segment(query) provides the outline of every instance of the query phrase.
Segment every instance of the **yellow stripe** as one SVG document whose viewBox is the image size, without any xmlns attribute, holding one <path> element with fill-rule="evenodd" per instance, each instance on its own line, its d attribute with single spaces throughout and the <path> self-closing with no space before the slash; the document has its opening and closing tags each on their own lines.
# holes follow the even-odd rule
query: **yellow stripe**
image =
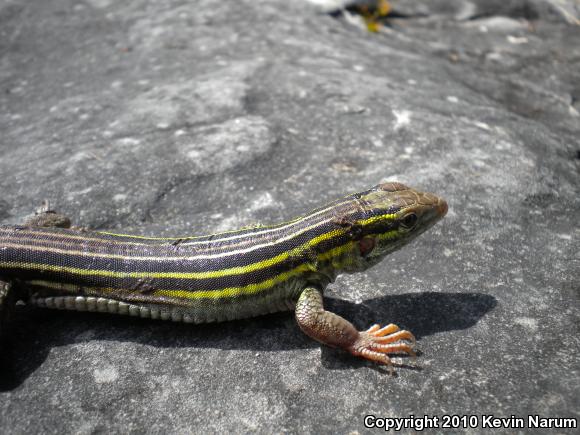
<svg viewBox="0 0 580 435">
<path fill-rule="evenodd" d="M 171 259 L 169 260 L 190 259 L 211 259 L 227 257 L 249 252 L 258 249 L 274 245 L 286 241 L 290 240 L 327 222 L 327 220 L 304 228 L 299 231 L 290 233 L 286 236 L 271 242 L 259 244 L 256 243 L 246 248 L 240 249 L 231 249 L 222 253 L 214 254 L 198 254 L 192 257 L 176 256 L 178 257 L 146 257 L 132 256 L 129 258 L 138 260 L 142 258 L 152 260 Z M 82 255 L 99 257 L 104 258 L 119 258 L 124 259 L 130 256 L 122 254 L 110 254 L 95 252 L 74 251 L 70 249 L 63 249 L 62 253 L 70 253 L 74 255 Z M 66 248 L 68 242 L 64 241 L 49 239 L 44 240 L 40 239 L 7 236 L 6 239 L 12 238 L 20 247 L 25 245 L 19 242 L 23 240 L 33 241 L 40 241 L 55 244 L 59 243 Z M 118 242 L 105 239 L 100 239 L 85 237 L 73 236 L 83 241 L 97 241 L 106 244 L 115 244 Z M 47 247 L 48 252 L 54 250 L 56 253 L 58 248 Z M 132 243 L 141 246 L 150 246 L 136 243 Z M 48 235 L 52 235 L 55 233 L 41 233 Z M 37 232 L 34 234 L 40 234 Z"/>
<path fill-rule="evenodd" d="M 135 256 L 120 254 L 108 254 L 105 252 L 91 252 L 68 249 L 54 248 L 51 246 L 46 246 L 28 245 L 22 241 L 34 242 L 37 239 L 17 238 L 14 243 L 4 243 L 2 247 L 17 249 L 24 249 L 32 251 L 72 255 L 85 257 L 106 258 L 122 260 L 151 261 L 190 261 L 216 257 L 203 255 L 185 256 Z M 334 230 L 313 238 L 295 249 L 306 249 L 335 236 L 339 236 L 344 234 L 345 230 Z M 289 253 L 287 252 L 261 262 L 266 267 L 282 262 L 288 258 Z M 258 267 L 255 269 L 246 269 L 251 266 L 241 266 L 228 269 L 224 269 L 224 275 L 233 275 L 238 274 L 234 271 L 242 268 L 246 268 L 239 273 L 260 269 L 263 267 Z M 274 246 L 278 241 L 262 246 Z M 209 279 L 215 276 L 208 276 Z M 309 226 L 307 230 L 312 229 Z M 231 270 L 231 273 L 225 273 Z M 215 275 L 216 277 L 222 275 Z"/>
<path fill-rule="evenodd" d="M 234 287 L 217 290 L 203 291 L 197 291 L 193 292 L 184 290 L 158 290 L 153 292 L 153 295 L 187 299 L 214 299 L 229 298 L 241 295 L 251 295 L 270 288 L 302 273 L 310 269 L 308 264 L 302 264 L 294 269 L 280 274 L 272 278 L 262 282 L 248 285 L 244 287 Z"/>
<path fill-rule="evenodd" d="M 343 202 L 325 207 L 315 212 L 300 216 L 288 221 L 277 224 L 269 225 L 258 225 L 245 227 L 238 229 L 220 232 L 211 234 L 211 236 L 216 237 L 221 241 L 257 235 L 261 235 L 266 233 L 283 229 L 286 227 L 294 225 L 304 219 L 318 215 L 337 207 L 345 205 L 352 201 L 352 198 L 348 199 L 348 195 Z M 198 236 L 170 237 L 158 237 L 134 235 L 123 234 L 101 231 L 96 233 L 110 236 L 132 238 L 146 240 L 164 240 L 168 241 L 177 240 L 194 241 L 197 239 L 209 237 L 208 235 Z M 228 238 L 220 238 L 220 236 L 232 234 L 249 229 L 260 229 L 260 231 L 249 233 L 240 234 L 236 237 L 235 235 Z M 187 246 L 196 243 L 186 242 Z M 207 241 L 202 241 L 198 243 L 204 243 Z M 215 239 L 210 240 L 215 242 Z"/>
<path fill-rule="evenodd" d="M 197 259 L 210 259 L 227 257 L 249 252 L 262 248 L 274 245 L 278 243 L 290 240 L 327 222 L 335 218 L 328 218 L 330 219 L 303 228 L 293 233 L 289 233 L 285 236 L 274 241 L 260 244 L 256 243 L 245 248 L 241 249 L 234 249 L 232 246 L 229 250 L 222 253 L 214 254 L 199 254 L 194 257 Z M 82 241 L 95 241 L 105 244 L 112 244 L 119 245 L 126 244 L 142 246 L 150 246 L 145 244 L 133 242 L 120 242 L 113 240 L 95 238 L 56 233 L 34 232 L 30 234 L 40 234 L 59 237 L 64 236 L 70 239 L 78 239 Z M 50 243 L 60 243 L 66 247 L 66 242 L 64 241 L 50 239 Z M 115 254 L 106 254 L 92 253 L 96 256 L 103 255 L 103 259 L 105 255 L 117 255 Z M 17 242 L 22 239 L 18 237 L 13 239 Z M 178 259 L 184 257 L 173 257 Z M 66 250 L 69 252 L 76 252 L 74 251 Z M 192 246 L 190 245 L 180 245 L 183 246 Z M 21 230 L 19 234 L 24 233 Z M 130 257 L 133 258 L 140 258 L 138 257 Z"/>
<path fill-rule="evenodd" d="M 195 242 L 196 239 L 209 237 L 211 235 L 174 237 L 154 237 L 134 235 L 128 235 L 101 231 L 94 231 L 91 233 L 115 237 L 120 237 L 133 238 L 139 240 L 151 240 L 166 241 L 185 240 L 184 246 L 192 246 L 196 244 L 211 243 L 217 241 L 224 241 L 253 236 L 259 236 L 269 232 L 277 231 L 293 225 L 301 221 L 323 213 L 334 208 L 347 204 L 353 200 L 345 196 L 345 201 L 321 209 L 313 213 L 301 216 L 289 221 L 279 224 L 260 227 L 262 231 L 246 233 L 226 238 L 219 238 L 222 235 L 233 234 L 245 229 L 240 229 L 211 234 L 214 237 L 219 237 L 217 239 Z M 25 234 L 42 235 L 73 240 L 88 241 L 134 246 L 149 246 L 147 243 L 90 237 L 91 232 L 84 234 L 73 234 L 61 232 L 37 231 L 32 231 L 25 229 L 18 229 L 18 234 Z M 4 228 L 0 227 L 0 232 L 5 232 L 14 233 L 14 228 Z M 310 229 L 321 224 L 329 221 L 326 220 L 305 228 Z M 54 242 L 61 242 L 57 240 L 50 240 Z M 186 242 L 191 239 L 193 242 Z"/>
<path fill-rule="evenodd" d="M 265 233 L 283 229 L 286 227 L 291 226 L 306 218 L 310 218 L 317 215 L 322 214 L 330 210 L 344 205 L 353 201 L 350 194 L 343 198 L 344 201 L 331 205 L 326 206 L 316 211 L 311 212 L 305 215 L 302 215 L 291 220 L 277 224 L 251 227 L 253 226 L 244 227 L 240 229 L 225 231 L 212 234 L 211 236 L 218 237 L 220 241 L 227 240 L 231 240 L 237 238 L 236 236 L 225 238 L 219 238 L 220 236 L 224 235 L 233 234 L 242 231 L 255 228 L 262 230 L 257 232 L 240 234 L 239 238 L 256 235 L 261 235 Z M 207 235 L 201 236 L 167 237 L 156 237 L 135 235 L 131 235 L 100 231 L 96 233 L 117 237 L 122 237 L 149 240 L 165 240 L 169 241 L 174 240 L 193 240 L 208 237 Z M 195 244 L 195 242 L 191 243 L 187 241 L 187 245 Z M 205 243 L 205 241 L 201 241 L 200 243 Z"/>
<path fill-rule="evenodd" d="M 395 229 L 384 233 L 382 233 L 376 236 L 379 240 L 388 240 L 393 238 L 397 236 L 398 235 L 398 231 L 399 230 Z"/>
<path fill-rule="evenodd" d="M 211 291 L 197 291 L 193 292 L 184 290 L 158 290 L 153 292 L 154 295 L 186 299 L 212 299 L 229 298 L 242 295 L 251 295 L 269 289 L 290 279 L 312 269 L 311 264 L 302 264 L 291 270 L 278 275 L 262 282 L 248 285 L 243 287 L 234 287 Z M 354 245 L 353 241 L 333 249 L 323 254 L 318 255 L 318 261 L 324 261 L 336 257 L 348 251 Z"/>
<path fill-rule="evenodd" d="M 178 290 L 159 289 L 153 292 L 152 295 L 192 300 L 203 299 L 214 299 L 229 298 L 242 295 L 248 295 L 255 294 L 261 291 L 267 290 L 292 278 L 312 269 L 312 264 L 305 263 L 289 271 L 277 275 L 267 280 L 257 283 L 241 287 L 232 287 L 218 290 L 200 291 Z M 44 281 L 34 280 L 26 282 L 30 284 L 57 289 L 75 291 L 82 287 L 86 291 L 93 292 L 99 294 L 121 291 L 125 289 L 120 289 L 97 287 L 88 287 L 71 285 Z M 317 256 L 318 261 L 326 261 L 339 256 L 347 252 L 352 249 L 354 242 L 347 243 Z M 345 263 L 351 261 L 351 258 L 346 258 Z"/>
<path fill-rule="evenodd" d="M 397 215 L 395 214 L 383 214 L 385 215 L 380 215 L 369 218 L 365 220 L 359 221 L 358 223 L 363 226 L 363 227 L 377 222 L 386 221 L 391 221 L 396 219 Z"/>
<path fill-rule="evenodd" d="M 44 270 L 54 272 L 64 272 L 81 276 L 101 276 L 113 278 L 152 278 L 199 279 L 218 278 L 233 275 L 240 275 L 275 265 L 286 260 L 295 253 L 299 255 L 301 251 L 312 248 L 323 241 L 342 235 L 344 231 L 337 230 L 326 233 L 314 238 L 292 251 L 287 251 L 269 259 L 247 265 L 213 271 L 199 272 L 158 272 L 154 273 L 142 272 L 122 272 L 106 270 L 86 269 L 33 263 L 17 262 L 0 262 L 0 267 L 34 270 Z M 77 255 L 97 256 L 104 258 L 115 258 L 122 259 L 126 256 L 112 254 L 90 254 L 79 251 L 69 251 L 52 248 L 46 251 Z M 391 239 L 397 235 L 397 230 L 392 230 L 388 232 L 378 235 L 379 240 Z M 131 257 L 131 259 L 146 260 L 172 260 L 172 258 L 148 257 Z M 14 245 L 15 248 L 35 249 L 37 247 L 31 247 L 20 245 Z M 175 259 L 185 259 L 177 256 Z M 197 257 L 185 258 L 186 260 Z"/>
<path fill-rule="evenodd" d="M 123 272 L 107 270 L 87 269 L 34 263 L 16 262 L 0 262 L 0 267 L 50 271 L 55 272 L 63 272 L 83 276 L 101 276 L 113 278 L 156 278 L 197 279 L 217 278 L 232 275 L 240 275 L 269 267 L 284 261 L 294 255 L 299 255 L 303 251 L 311 248 L 324 241 L 343 234 L 345 230 L 335 230 L 315 237 L 294 250 L 284 252 L 274 257 L 245 266 L 241 266 L 213 271 L 199 272 Z M 11 247 L 75 255 L 84 255 L 105 258 L 149 260 L 194 260 L 200 257 L 130 257 L 114 254 L 92 254 L 79 251 L 70 251 L 51 248 L 45 249 L 23 245 L 13 245 Z"/>
</svg>

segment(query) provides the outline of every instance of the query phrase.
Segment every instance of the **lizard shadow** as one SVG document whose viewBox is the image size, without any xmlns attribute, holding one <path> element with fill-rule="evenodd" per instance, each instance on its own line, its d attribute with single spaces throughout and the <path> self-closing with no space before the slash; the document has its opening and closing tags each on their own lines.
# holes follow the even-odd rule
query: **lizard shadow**
<svg viewBox="0 0 580 435">
<path fill-rule="evenodd" d="M 300 332 L 291 313 L 278 313 L 250 319 L 216 324 L 196 325 L 157 321 L 97 313 L 44 310 L 20 306 L 15 312 L 0 351 L 0 391 L 8 391 L 18 387 L 46 360 L 52 349 L 81 343 L 124 342 L 146 345 L 144 352 L 150 352 L 153 358 L 157 349 L 182 348 L 267 351 L 271 352 L 318 347 L 317 343 Z M 496 299 L 489 295 L 478 293 L 427 293 L 389 295 L 366 300 L 361 304 L 325 297 L 325 308 L 352 321 L 358 329 L 365 329 L 373 323 L 394 323 L 413 332 L 418 340 L 435 333 L 468 328 L 472 326 L 497 304 Z M 331 369 L 346 369 L 370 364 L 363 360 L 354 358 L 344 352 L 324 348 L 322 356 L 324 366 Z"/>
<path fill-rule="evenodd" d="M 419 293 L 397 295 L 366 300 L 359 305 L 339 300 L 330 300 L 325 304 L 325 308 L 351 320 L 357 329 L 361 330 L 366 329 L 374 322 L 384 326 L 389 323 L 393 323 L 404 329 L 411 331 L 419 342 L 423 338 L 441 332 L 467 329 L 473 326 L 488 312 L 495 308 L 498 300 L 493 296 L 481 293 L 447 293 L 425 292 Z M 376 370 L 382 371 L 386 368 L 359 358 L 353 358 L 347 353 L 323 346 L 322 351 L 323 365 L 329 369 L 341 369 L 364 366 L 368 365 Z M 402 363 L 393 363 L 396 366 L 414 370 L 422 370 L 413 364 L 406 364 L 411 359 L 406 357 Z M 419 349 L 417 356 L 422 355 Z"/>
</svg>

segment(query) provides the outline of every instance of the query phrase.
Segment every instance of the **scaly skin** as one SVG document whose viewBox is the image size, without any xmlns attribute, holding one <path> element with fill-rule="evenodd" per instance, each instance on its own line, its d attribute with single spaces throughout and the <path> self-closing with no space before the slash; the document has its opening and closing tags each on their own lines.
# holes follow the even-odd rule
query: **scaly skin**
<svg viewBox="0 0 580 435">
<path fill-rule="evenodd" d="M 203 323 L 244 318 L 282 310 L 295 309 L 297 323 L 306 334 L 324 344 L 344 349 L 354 355 L 392 366 L 387 354 L 398 353 L 413 355 L 414 336 L 392 324 L 382 328 L 375 324 L 365 331 L 357 331 L 352 324 L 337 315 L 323 309 L 322 290 L 340 274 L 361 272 L 377 264 L 387 255 L 408 243 L 433 225 L 447 213 L 447 203 L 439 197 L 393 182 L 381 184 L 363 192 L 347 196 L 286 223 L 265 227 L 253 227 L 214 235 L 164 238 L 121 235 L 68 228 L 71 221 L 50 210 L 48 205 L 25 225 L 0 227 L 0 281 L 12 282 L 0 291 L 0 320 L 5 318 L 17 293 L 20 300 L 42 307 L 114 313 L 195 323 Z"/>
</svg>

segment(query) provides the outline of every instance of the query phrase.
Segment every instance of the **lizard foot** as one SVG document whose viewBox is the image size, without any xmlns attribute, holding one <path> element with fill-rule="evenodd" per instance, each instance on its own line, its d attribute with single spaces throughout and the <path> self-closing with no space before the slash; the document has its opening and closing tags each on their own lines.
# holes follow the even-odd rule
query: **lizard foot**
<svg viewBox="0 0 580 435">
<path fill-rule="evenodd" d="M 417 356 L 413 349 L 416 340 L 414 336 L 411 332 L 404 330 L 400 330 L 398 326 L 391 324 L 381 328 L 377 323 L 365 331 L 360 331 L 359 336 L 355 341 L 347 350 L 354 355 L 362 357 L 372 361 L 376 361 L 387 365 L 391 375 L 394 374 L 393 364 L 387 354 L 406 354 L 413 357 Z M 403 342 L 403 340 L 411 343 Z"/>
</svg>

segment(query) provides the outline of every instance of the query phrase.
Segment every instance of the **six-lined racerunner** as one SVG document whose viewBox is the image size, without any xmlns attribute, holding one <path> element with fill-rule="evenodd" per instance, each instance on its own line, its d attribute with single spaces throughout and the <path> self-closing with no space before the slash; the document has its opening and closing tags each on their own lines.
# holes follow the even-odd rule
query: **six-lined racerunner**
<svg viewBox="0 0 580 435">
<path fill-rule="evenodd" d="M 413 355 L 414 335 L 391 324 L 382 328 L 377 324 L 364 331 L 357 331 L 350 322 L 323 308 L 322 291 L 338 274 L 364 271 L 429 228 L 447 213 L 447 202 L 432 194 L 420 192 L 391 181 L 345 197 L 288 222 L 271 226 L 260 226 L 199 237 L 161 238 L 124 235 L 67 228 L 71 221 L 48 211 L 20 226 L 0 226 L 0 281 L 0 322 L 17 300 L 40 307 L 125 314 L 139 317 L 198 323 L 216 322 L 251 317 L 278 311 L 293 310 L 299 326 L 306 334 L 324 344 L 344 349 L 355 355 L 392 366 L 388 354 L 399 353 Z"/>
</svg>

